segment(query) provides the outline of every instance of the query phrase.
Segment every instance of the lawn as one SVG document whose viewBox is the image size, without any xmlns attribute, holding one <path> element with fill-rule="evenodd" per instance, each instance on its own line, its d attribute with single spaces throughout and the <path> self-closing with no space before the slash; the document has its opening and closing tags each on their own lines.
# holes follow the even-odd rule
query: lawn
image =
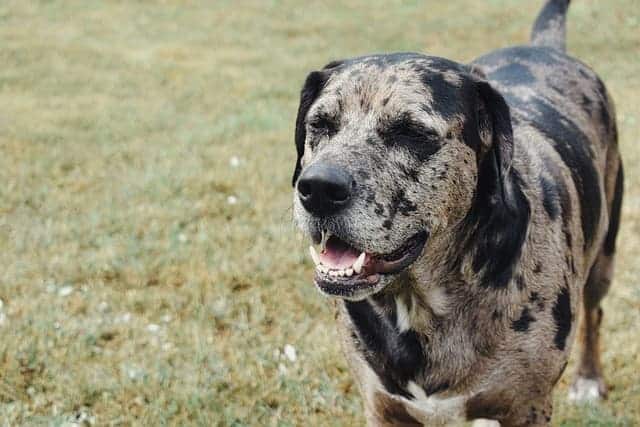
<svg viewBox="0 0 640 427">
<path fill-rule="evenodd" d="M 311 425 L 363 425 L 361 403 L 338 347 L 332 311 L 310 282 L 312 269 L 304 241 L 292 227 L 290 179 L 294 164 L 293 128 L 300 86 L 307 73 L 334 59 L 374 52 L 412 50 L 467 61 L 493 48 L 525 42 L 541 1 L 496 0 L 319 2 L 271 1 L 0 1 L 0 425 Z M 599 71 L 617 104 L 621 149 L 626 166 L 626 190 L 615 282 L 604 306 L 604 363 L 611 390 L 609 399 L 600 405 L 575 408 L 565 401 L 572 365 L 556 390 L 553 425 L 569 426 L 640 425 L 640 265 L 634 255 L 640 252 L 640 13 L 637 0 L 575 0 L 569 13 L 569 51 Z"/>
</svg>

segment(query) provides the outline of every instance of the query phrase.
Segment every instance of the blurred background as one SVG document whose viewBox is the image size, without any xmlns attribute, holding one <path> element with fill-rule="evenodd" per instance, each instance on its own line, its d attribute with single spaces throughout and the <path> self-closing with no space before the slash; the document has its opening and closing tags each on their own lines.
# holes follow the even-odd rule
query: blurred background
<svg viewBox="0 0 640 427">
<path fill-rule="evenodd" d="M 307 73 L 334 59 L 375 52 L 418 51 L 466 62 L 493 48 L 525 42 L 542 1 L 509 0 L 300 2 L 294 1 L 5 1 L 0 1 L 0 425 L 362 425 L 361 403 L 339 350 L 330 304 L 313 288 L 305 241 L 292 228 L 290 179 L 294 164 L 293 129 L 300 87 Z M 568 18 L 568 50 L 602 75 L 617 105 L 621 150 L 625 164 L 626 189 L 615 281 L 604 306 L 604 363 L 611 390 L 608 402 L 576 409 L 565 400 L 572 365 L 556 390 L 553 425 L 638 425 L 640 421 L 640 290 L 639 279 L 640 177 L 640 5 L 637 0 L 575 0 Z"/>
</svg>

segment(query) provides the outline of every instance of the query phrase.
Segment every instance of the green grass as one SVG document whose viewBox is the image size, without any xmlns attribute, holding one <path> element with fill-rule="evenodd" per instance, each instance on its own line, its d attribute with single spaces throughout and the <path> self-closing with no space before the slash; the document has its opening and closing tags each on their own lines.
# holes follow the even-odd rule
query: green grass
<svg viewBox="0 0 640 427">
<path fill-rule="evenodd" d="M 338 347 L 331 308 L 310 284 L 311 270 L 305 248 L 292 227 L 290 177 L 294 163 L 293 130 L 298 91 L 307 72 L 333 59 L 373 52 L 413 49 L 466 62 L 492 48 L 525 41 L 540 3 L 511 0 L 436 2 L 373 2 L 216 1 L 4 1 L 0 3 L 0 364 L 0 423 L 8 425 L 62 425 L 76 418 L 100 425 L 362 425 L 361 403 Z M 605 303 L 604 356 L 606 375 L 613 388 L 608 401 L 595 407 L 576 408 L 565 402 L 569 374 L 564 377 L 556 393 L 554 425 L 577 426 L 640 425 L 640 339 L 640 265 L 634 255 L 640 252 L 640 94 L 638 59 L 640 55 L 640 14 L 636 0 L 602 1 L 573 1 L 569 21 L 569 50 L 601 73 L 616 101 L 627 183 L 615 283 Z M 295 363 L 281 354 L 286 343 L 298 349 Z"/>
</svg>

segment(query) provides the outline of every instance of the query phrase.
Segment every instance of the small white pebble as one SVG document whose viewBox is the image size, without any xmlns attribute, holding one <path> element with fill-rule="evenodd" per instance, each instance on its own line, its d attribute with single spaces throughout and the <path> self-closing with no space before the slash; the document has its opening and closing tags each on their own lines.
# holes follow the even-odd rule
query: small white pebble
<svg viewBox="0 0 640 427">
<path fill-rule="evenodd" d="M 6 315 L 5 313 L 0 311 L 0 326 L 4 325 L 6 322 Z"/>
<path fill-rule="evenodd" d="M 169 314 L 166 314 L 161 317 L 162 322 L 167 323 L 171 322 L 172 318 L 173 317 Z"/>
<path fill-rule="evenodd" d="M 171 350 L 171 349 L 173 346 L 171 342 L 165 342 L 164 344 L 163 342 L 162 349 L 165 351 Z"/>
<path fill-rule="evenodd" d="M 292 345 L 288 344 L 287 343 L 284 347 L 284 353 L 288 360 L 292 362 L 295 362 L 297 358 L 296 350 Z"/>
<path fill-rule="evenodd" d="M 75 289 L 71 286 L 64 286 L 58 290 L 58 295 L 61 297 L 65 297 L 70 295 L 74 290 Z"/>
<path fill-rule="evenodd" d="M 3 309 L 4 305 L 4 303 L 2 299 L 0 297 L 0 311 Z"/>
<path fill-rule="evenodd" d="M 234 156 L 232 156 L 229 161 L 230 166 L 234 168 L 237 168 L 240 164 L 240 160 L 238 157 Z"/>
<path fill-rule="evenodd" d="M 286 375 L 287 371 L 287 369 L 285 365 L 281 363 L 278 366 L 278 370 L 281 375 Z"/>
<path fill-rule="evenodd" d="M 148 325 L 147 326 L 147 330 L 150 332 L 155 333 L 159 331 L 160 330 L 160 326 L 158 324 L 154 324 L 152 323 Z"/>
<path fill-rule="evenodd" d="M 180 233 L 178 236 L 178 240 L 182 243 L 183 243 L 187 242 L 188 238 L 187 237 L 184 233 Z"/>
<path fill-rule="evenodd" d="M 120 321 L 123 323 L 128 323 L 131 319 L 132 316 L 131 313 L 127 312 L 120 317 Z"/>
<path fill-rule="evenodd" d="M 101 312 L 106 312 L 109 308 L 108 303 L 104 301 L 101 301 L 98 306 L 98 310 Z"/>
<path fill-rule="evenodd" d="M 238 200 L 236 196 L 235 196 L 232 195 L 227 197 L 227 202 L 228 204 L 233 205 L 237 204 Z"/>
</svg>

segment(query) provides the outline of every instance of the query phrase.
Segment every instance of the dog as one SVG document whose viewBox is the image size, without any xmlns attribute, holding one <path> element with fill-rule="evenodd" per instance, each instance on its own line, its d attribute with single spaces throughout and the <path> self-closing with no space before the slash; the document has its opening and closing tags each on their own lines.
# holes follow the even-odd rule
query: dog
<svg viewBox="0 0 640 427">
<path fill-rule="evenodd" d="M 314 285 L 334 303 L 343 349 L 363 400 L 368 425 L 436 425 L 457 420 L 484 419 L 505 426 L 549 426 L 552 413 L 552 390 L 565 369 L 575 335 L 580 334 L 580 360 L 569 397 L 578 400 L 605 398 L 607 390 L 599 358 L 599 329 L 603 314 L 600 302 L 611 284 L 623 189 L 623 170 L 618 148 L 614 105 L 602 81 L 589 67 L 565 53 L 565 21 L 569 0 L 547 0 L 534 24 L 530 44 L 495 50 L 467 64 L 417 53 L 380 54 L 335 61 L 308 75 L 302 89 L 295 129 L 297 160 L 293 176 L 295 224 L 320 248 L 310 247 L 315 267 Z"/>
</svg>

